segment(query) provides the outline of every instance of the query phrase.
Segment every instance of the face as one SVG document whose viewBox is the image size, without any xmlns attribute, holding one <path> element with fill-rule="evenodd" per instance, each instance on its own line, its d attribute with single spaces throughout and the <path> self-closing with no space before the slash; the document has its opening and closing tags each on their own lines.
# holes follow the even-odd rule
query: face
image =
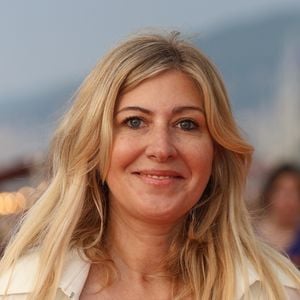
<svg viewBox="0 0 300 300">
<path fill-rule="evenodd" d="M 211 174 L 213 157 L 213 141 L 207 129 L 201 94 L 193 81 L 186 75 L 179 71 L 171 70 L 144 81 L 138 86 L 121 96 L 115 109 L 114 124 L 114 136 L 110 167 L 107 178 L 107 182 L 110 191 L 109 195 L 110 207 L 116 214 L 141 220 L 145 222 L 165 223 L 178 221 L 195 205 L 200 198 L 207 184 Z"/>
<path fill-rule="evenodd" d="M 300 199 L 299 178 L 296 174 L 284 173 L 274 181 L 273 187 L 270 193 L 271 209 L 271 213 L 276 216 L 279 221 L 283 224 L 287 224 L 294 223 L 298 222 L 300 217 Z"/>
</svg>

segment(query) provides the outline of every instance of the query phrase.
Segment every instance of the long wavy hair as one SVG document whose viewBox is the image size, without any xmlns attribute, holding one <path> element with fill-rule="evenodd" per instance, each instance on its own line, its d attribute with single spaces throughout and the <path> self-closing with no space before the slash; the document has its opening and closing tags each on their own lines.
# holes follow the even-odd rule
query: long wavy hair
<svg viewBox="0 0 300 300">
<path fill-rule="evenodd" d="M 253 149 L 241 136 L 232 114 L 226 90 L 218 72 L 210 60 L 190 42 L 182 39 L 178 33 L 171 33 L 141 33 L 129 38 L 109 52 L 96 66 L 84 81 L 75 96 L 74 103 L 63 119 L 54 136 L 51 149 L 51 158 L 50 177 L 48 187 L 33 207 L 29 210 L 8 247 L 0 264 L 1 272 L 13 266 L 20 257 L 33 248 L 38 250 L 40 257 L 40 269 L 36 284 L 30 299 L 54 299 L 66 254 L 73 248 L 81 250 L 90 261 L 101 264 L 107 271 L 108 285 L 112 277 L 113 269 L 105 244 L 108 212 L 108 200 L 105 182 L 110 164 L 110 157 L 113 139 L 113 119 L 115 106 L 120 94 L 135 87 L 144 80 L 166 71 L 175 69 L 184 73 L 194 80 L 202 94 L 207 125 L 215 146 L 215 155 L 211 177 L 205 191 L 196 205 L 186 216 L 182 227 L 170 245 L 170 251 L 164 263 L 169 273 L 185 284 L 173 297 L 180 300 L 189 294 L 194 300 L 206 299 L 234 300 L 237 266 L 240 270 L 246 287 L 249 279 L 247 266 L 251 263 L 259 275 L 268 300 L 284 299 L 284 291 L 275 274 L 271 265 L 275 264 L 282 269 L 300 286 L 300 281 L 295 269 L 287 260 L 263 244 L 257 241 L 253 234 L 243 197 L 245 181 Z"/>
</svg>

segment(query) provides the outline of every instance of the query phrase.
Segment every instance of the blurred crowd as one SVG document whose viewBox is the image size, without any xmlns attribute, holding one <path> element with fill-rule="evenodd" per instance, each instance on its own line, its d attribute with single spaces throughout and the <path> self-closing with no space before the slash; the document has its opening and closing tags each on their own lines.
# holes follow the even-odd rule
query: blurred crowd
<svg viewBox="0 0 300 300">
<path fill-rule="evenodd" d="M 263 240 L 280 251 L 291 259 L 297 267 L 300 267 L 300 168 L 295 164 L 282 164 L 270 170 L 269 170 L 265 177 L 264 184 L 261 185 L 260 192 L 253 209 L 253 204 L 251 207 L 251 214 L 254 215 L 253 222 L 256 234 Z M 47 185 L 43 182 L 38 184 L 35 188 L 30 186 L 23 186 L 14 191 L 1 191 L 1 184 L 0 187 L 0 257 L 5 245 L 10 237 L 23 214 L 27 211 L 41 194 Z"/>
</svg>

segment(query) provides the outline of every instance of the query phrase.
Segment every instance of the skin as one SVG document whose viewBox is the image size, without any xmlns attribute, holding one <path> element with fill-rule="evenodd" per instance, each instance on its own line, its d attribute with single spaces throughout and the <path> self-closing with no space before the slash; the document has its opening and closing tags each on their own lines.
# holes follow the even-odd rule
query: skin
<svg viewBox="0 0 300 300">
<path fill-rule="evenodd" d="M 277 222 L 283 226 L 291 227 L 295 227 L 299 221 L 300 209 L 300 179 L 298 175 L 292 174 L 286 173 L 288 174 L 282 174 L 274 183 L 272 194 L 270 195 L 271 203 L 270 210 L 270 214 Z"/>
<path fill-rule="evenodd" d="M 171 278 L 161 268 L 161 262 L 167 254 L 171 240 L 186 213 L 198 202 L 210 178 L 214 153 L 213 142 L 206 125 L 201 95 L 195 83 L 186 75 L 179 71 L 171 70 L 144 81 L 140 85 L 121 96 L 116 107 L 114 123 L 114 137 L 110 169 L 106 180 L 109 187 L 110 215 L 108 225 L 109 248 L 120 277 L 110 286 L 99 291 L 99 282 L 101 282 L 101 270 L 92 265 L 81 299 L 171 299 Z"/>
<path fill-rule="evenodd" d="M 287 250 L 294 240 L 298 229 L 300 218 L 300 203 L 299 176 L 292 173 L 283 173 L 274 181 L 272 189 L 269 195 L 269 199 L 270 203 L 268 215 L 261 223 L 260 227 L 263 235 L 270 243 L 280 250 L 283 251 Z"/>
</svg>

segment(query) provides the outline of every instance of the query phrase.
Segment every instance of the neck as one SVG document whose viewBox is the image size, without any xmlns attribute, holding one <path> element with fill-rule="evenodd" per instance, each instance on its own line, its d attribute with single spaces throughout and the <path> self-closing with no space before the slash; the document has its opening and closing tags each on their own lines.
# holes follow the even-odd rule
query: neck
<svg viewBox="0 0 300 300">
<path fill-rule="evenodd" d="M 111 249 L 110 253 L 119 272 L 126 273 L 131 276 L 138 277 L 143 277 L 152 276 L 156 274 L 167 275 L 163 265 L 170 248 L 170 244 L 180 225 L 178 224 L 159 224 L 151 223 L 151 224 L 128 218 L 122 218 L 119 214 L 114 216 L 114 211 L 111 211 L 107 235 L 108 237 L 108 248 Z"/>
</svg>

